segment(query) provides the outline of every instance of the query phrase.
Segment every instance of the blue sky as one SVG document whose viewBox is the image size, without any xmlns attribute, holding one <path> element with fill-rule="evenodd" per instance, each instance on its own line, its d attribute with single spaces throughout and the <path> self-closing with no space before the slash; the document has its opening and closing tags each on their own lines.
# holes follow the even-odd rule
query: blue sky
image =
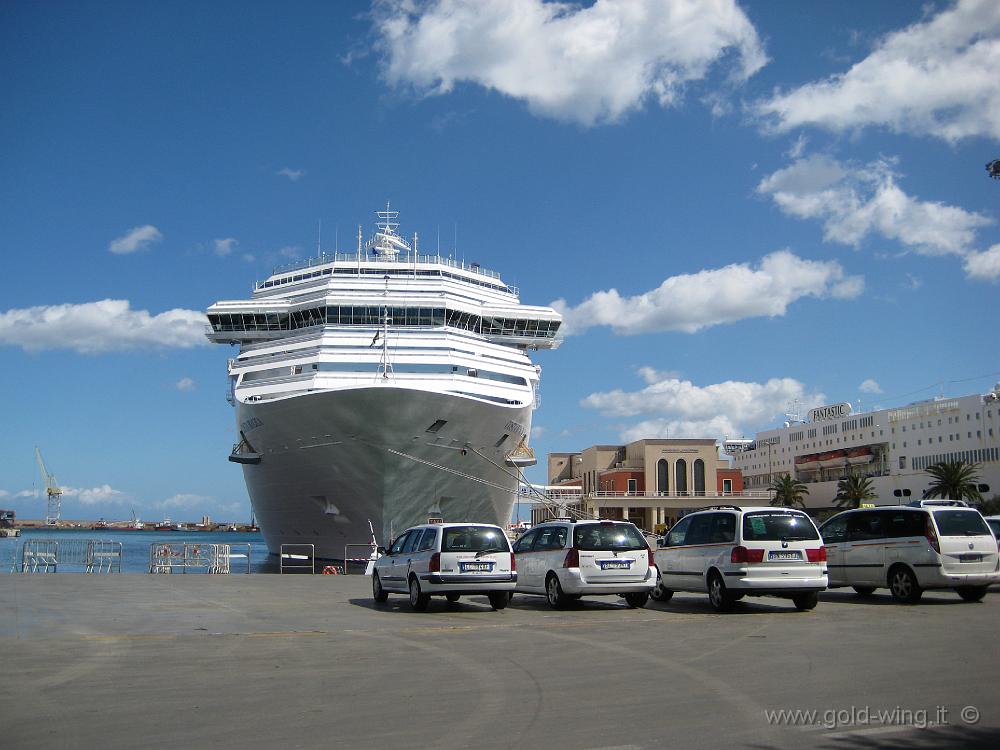
<svg viewBox="0 0 1000 750">
<path fill-rule="evenodd" d="M 718 437 L 753 433 L 781 422 L 788 407 L 847 401 L 869 408 L 989 390 L 1000 377 L 995 345 L 1000 271 L 1000 181 L 989 180 L 983 165 L 1000 156 L 1000 5 L 990 1 L 829 3 L 611 1 L 555 6 L 535 0 L 452 0 L 443 2 L 307 3 L 6 2 L 0 6 L 0 242 L 5 274 L 0 310 L 0 503 L 28 519 L 45 515 L 32 449 L 38 444 L 65 491 L 64 517 L 218 518 L 247 519 L 250 508 L 239 468 L 225 461 L 234 438 L 233 413 L 224 398 L 227 349 L 203 340 L 201 312 L 215 300 L 241 298 L 276 265 L 315 253 L 319 220 L 325 249 L 353 247 L 359 222 L 369 231 L 375 210 L 391 199 L 406 234 L 419 231 L 421 242 L 500 271 L 531 305 L 555 303 L 566 315 L 563 347 L 535 358 L 543 366 L 542 405 L 535 415 L 533 444 L 542 461 L 529 477 L 543 482 L 545 453 L 645 437 Z"/>
</svg>

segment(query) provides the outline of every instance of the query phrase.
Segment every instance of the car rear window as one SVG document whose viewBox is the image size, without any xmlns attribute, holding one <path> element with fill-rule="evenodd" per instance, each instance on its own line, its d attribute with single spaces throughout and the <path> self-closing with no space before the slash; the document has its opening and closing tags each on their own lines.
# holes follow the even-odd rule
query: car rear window
<svg viewBox="0 0 1000 750">
<path fill-rule="evenodd" d="M 794 512 L 780 511 L 776 510 L 745 513 L 743 520 L 743 541 L 818 540 L 819 535 L 810 519 L 803 514 Z"/>
<path fill-rule="evenodd" d="M 505 534 L 499 527 L 467 526 L 457 526 L 444 529 L 441 552 L 451 552 L 470 551 L 474 552 L 489 551 L 510 551 L 509 543 Z"/>
<path fill-rule="evenodd" d="M 992 535 L 989 529 L 979 512 L 972 510 L 935 510 L 933 514 L 937 523 L 939 533 L 943 536 L 971 536 Z"/>
<path fill-rule="evenodd" d="M 581 550 L 609 551 L 614 550 L 638 550 L 646 547 L 645 539 L 636 527 L 629 523 L 595 523 L 578 526 L 574 529 L 574 546 Z"/>
</svg>

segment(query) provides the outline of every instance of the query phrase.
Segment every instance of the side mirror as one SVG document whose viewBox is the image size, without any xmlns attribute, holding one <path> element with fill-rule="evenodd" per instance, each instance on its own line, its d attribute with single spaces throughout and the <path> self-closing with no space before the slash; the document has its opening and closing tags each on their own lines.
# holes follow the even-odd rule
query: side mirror
<svg viewBox="0 0 1000 750">
<path fill-rule="evenodd" d="M 386 548 L 381 546 L 380 546 L 376 548 L 376 550 L 377 554 L 382 555 L 386 555 L 387 553 Z"/>
</svg>

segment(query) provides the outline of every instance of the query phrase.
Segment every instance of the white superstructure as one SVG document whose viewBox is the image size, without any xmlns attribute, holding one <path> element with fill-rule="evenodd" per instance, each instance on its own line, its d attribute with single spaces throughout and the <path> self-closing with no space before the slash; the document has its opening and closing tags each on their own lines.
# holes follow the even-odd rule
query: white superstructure
<svg viewBox="0 0 1000 750">
<path fill-rule="evenodd" d="M 230 401 L 235 406 L 240 440 L 229 459 L 243 465 L 245 480 L 259 524 L 272 553 L 283 543 L 313 543 L 318 557 L 343 559 L 346 545 L 368 542 L 370 519 L 383 543 L 402 530 L 432 517 L 507 525 L 519 482 L 518 468 L 535 462 L 527 444 L 533 409 L 537 407 L 540 368 L 531 362 L 528 351 L 558 346 L 559 313 L 548 307 L 520 305 L 518 291 L 504 283 L 496 272 L 438 255 L 419 255 L 416 234 L 411 244 L 398 234 L 397 212 L 386 209 L 378 214 L 377 230 L 363 246 L 360 226 L 356 253 L 326 255 L 277 271 L 255 287 L 251 300 L 217 302 L 208 309 L 210 341 L 240 345 L 239 355 L 229 361 Z"/>
<path fill-rule="evenodd" d="M 937 462 L 961 460 L 978 465 L 979 482 L 988 486 L 985 497 L 1000 493 L 1000 383 L 989 393 L 926 400 L 899 407 L 855 414 L 849 402 L 811 409 L 808 421 L 793 420 L 776 429 L 761 431 L 753 441 L 737 440 L 723 442 L 724 448 L 734 459 L 736 468 L 741 469 L 747 490 L 766 489 L 778 475 L 791 475 L 808 486 L 807 507 L 833 506 L 839 480 L 851 473 L 872 478 L 878 504 L 894 504 L 920 498 L 932 479 L 924 469 Z"/>
</svg>

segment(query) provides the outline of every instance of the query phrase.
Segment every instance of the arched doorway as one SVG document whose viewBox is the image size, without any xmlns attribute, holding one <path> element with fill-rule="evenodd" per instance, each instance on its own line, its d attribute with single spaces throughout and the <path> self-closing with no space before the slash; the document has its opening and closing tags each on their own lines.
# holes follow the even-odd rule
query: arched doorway
<svg viewBox="0 0 1000 750">
<path fill-rule="evenodd" d="M 678 495 L 686 494 L 688 489 L 687 478 L 686 461 L 683 459 L 678 459 L 675 465 L 675 488 Z"/>
<path fill-rule="evenodd" d="M 705 496 L 705 467 L 704 462 L 701 458 L 694 460 L 693 471 L 694 491 L 697 496 Z"/>
<path fill-rule="evenodd" d="M 669 465 L 666 459 L 661 458 L 657 463 L 657 484 L 656 482 L 657 493 L 661 495 L 667 495 L 669 492 Z"/>
</svg>

